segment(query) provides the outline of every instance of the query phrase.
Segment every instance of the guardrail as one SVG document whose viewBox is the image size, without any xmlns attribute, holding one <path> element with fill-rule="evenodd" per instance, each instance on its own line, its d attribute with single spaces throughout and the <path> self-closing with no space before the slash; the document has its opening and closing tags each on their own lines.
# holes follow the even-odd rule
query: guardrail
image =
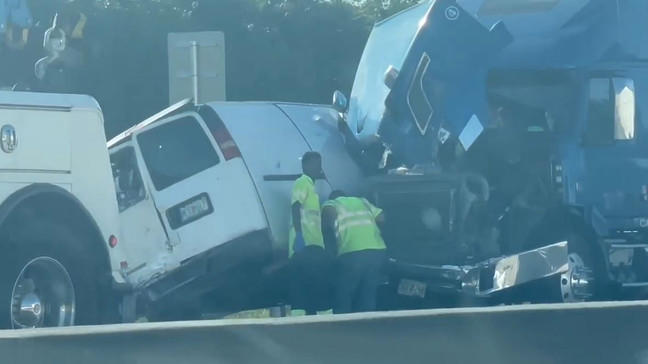
<svg viewBox="0 0 648 364">
<path fill-rule="evenodd" d="M 648 363 L 648 302 L 503 306 L 484 308 L 389 312 L 331 316 L 246 320 L 227 320 L 115 325 L 8 331 L 0 331 L 0 363 L 99 363 L 122 364 L 267 363 L 495 363 L 533 364 L 538 363 Z"/>
</svg>

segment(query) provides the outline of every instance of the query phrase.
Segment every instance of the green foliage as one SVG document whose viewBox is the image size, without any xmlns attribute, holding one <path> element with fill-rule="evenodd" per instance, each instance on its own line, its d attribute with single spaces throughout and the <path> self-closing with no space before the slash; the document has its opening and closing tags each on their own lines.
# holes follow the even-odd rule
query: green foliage
<svg viewBox="0 0 648 364">
<path fill-rule="evenodd" d="M 96 97 L 102 105 L 107 119 L 107 133 L 112 135 L 164 107 L 168 103 L 167 52 L 166 37 L 169 32 L 217 30 L 225 31 L 226 41 L 227 94 L 229 100 L 272 100 L 323 103 L 328 103 L 333 90 L 340 89 L 349 94 L 357 64 L 373 22 L 414 4 L 420 0 L 128 0 L 31 0 L 31 6 L 39 26 L 34 31 L 32 42 L 40 43 L 43 31 L 50 25 L 53 13 L 63 11 L 82 12 L 89 17 L 84 39 L 78 44 L 85 56 L 85 67 L 72 92 L 88 93 Z"/>
<path fill-rule="evenodd" d="M 361 13 L 365 16 L 373 20 L 378 20 L 383 19 L 394 14 L 419 3 L 425 0 L 362 0 L 358 2 Z"/>
</svg>

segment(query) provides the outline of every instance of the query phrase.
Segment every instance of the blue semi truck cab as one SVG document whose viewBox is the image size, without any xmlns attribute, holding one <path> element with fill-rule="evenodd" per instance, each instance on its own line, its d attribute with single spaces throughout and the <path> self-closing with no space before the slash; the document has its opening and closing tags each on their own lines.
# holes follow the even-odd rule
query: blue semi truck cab
<svg viewBox="0 0 648 364">
<path fill-rule="evenodd" d="M 337 91 L 334 104 L 344 114 L 341 127 L 350 149 L 372 177 L 373 197 L 392 221 L 383 230 L 390 251 L 392 288 L 402 295 L 424 298 L 436 293 L 465 291 L 465 273 L 496 275 L 503 265 L 473 271 L 474 263 L 512 254 L 518 263 L 523 260 L 516 254 L 567 241 L 569 267 L 546 277 L 542 300 L 578 301 L 596 299 L 643 297 L 648 287 L 648 22 L 648 3 L 641 0 L 614 1 L 604 0 L 541 1 L 505 0 L 428 0 L 374 26 L 357 71 L 348 109 L 343 96 Z M 477 283 L 477 292 L 490 292 L 498 283 L 488 279 Z"/>
</svg>

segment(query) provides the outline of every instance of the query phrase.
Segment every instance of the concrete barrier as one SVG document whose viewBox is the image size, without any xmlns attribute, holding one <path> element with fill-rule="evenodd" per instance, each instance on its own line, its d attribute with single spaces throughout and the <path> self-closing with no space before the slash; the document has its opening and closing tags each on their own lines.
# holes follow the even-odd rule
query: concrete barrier
<svg viewBox="0 0 648 364">
<path fill-rule="evenodd" d="M 13 331 L 0 331 L 0 363 L 53 363 L 168 364 L 219 363 L 511 363 L 519 364 L 552 363 L 648 363 L 648 302 L 505 306 L 484 308 L 391 312 L 318 317 L 180 322 L 79 327 Z"/>
</svg>

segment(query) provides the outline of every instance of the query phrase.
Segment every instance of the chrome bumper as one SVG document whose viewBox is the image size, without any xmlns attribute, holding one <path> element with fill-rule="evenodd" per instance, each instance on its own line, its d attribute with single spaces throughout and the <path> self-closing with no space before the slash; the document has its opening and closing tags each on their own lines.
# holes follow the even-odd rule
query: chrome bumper
<svg viewBox="0 0 648 364">
<path fill-rule="evenodd" d="M 540 279 L 564 273 L 568 271 L 568 245 L 567 240 L 516 254 L 489 259 L 473 265 L 445 265 L 439 266 L 410 264 L 392 260 L 392 265 L 396 272 L 405 279 L 424 280 L 430 290 L 439 292 L 454 293 L 461 293 L 479 297 L 487 297 L 501 291 Z"/>
<path fill-rule="evenodd" d="M 485 296 L 540 279 L 564 273 L 568 271 L 568 242 L 564 241 L 517 254 L 491 259 L 469 268 L 462 281 L 463 291 L 478 296 Z"/>
</svg>

